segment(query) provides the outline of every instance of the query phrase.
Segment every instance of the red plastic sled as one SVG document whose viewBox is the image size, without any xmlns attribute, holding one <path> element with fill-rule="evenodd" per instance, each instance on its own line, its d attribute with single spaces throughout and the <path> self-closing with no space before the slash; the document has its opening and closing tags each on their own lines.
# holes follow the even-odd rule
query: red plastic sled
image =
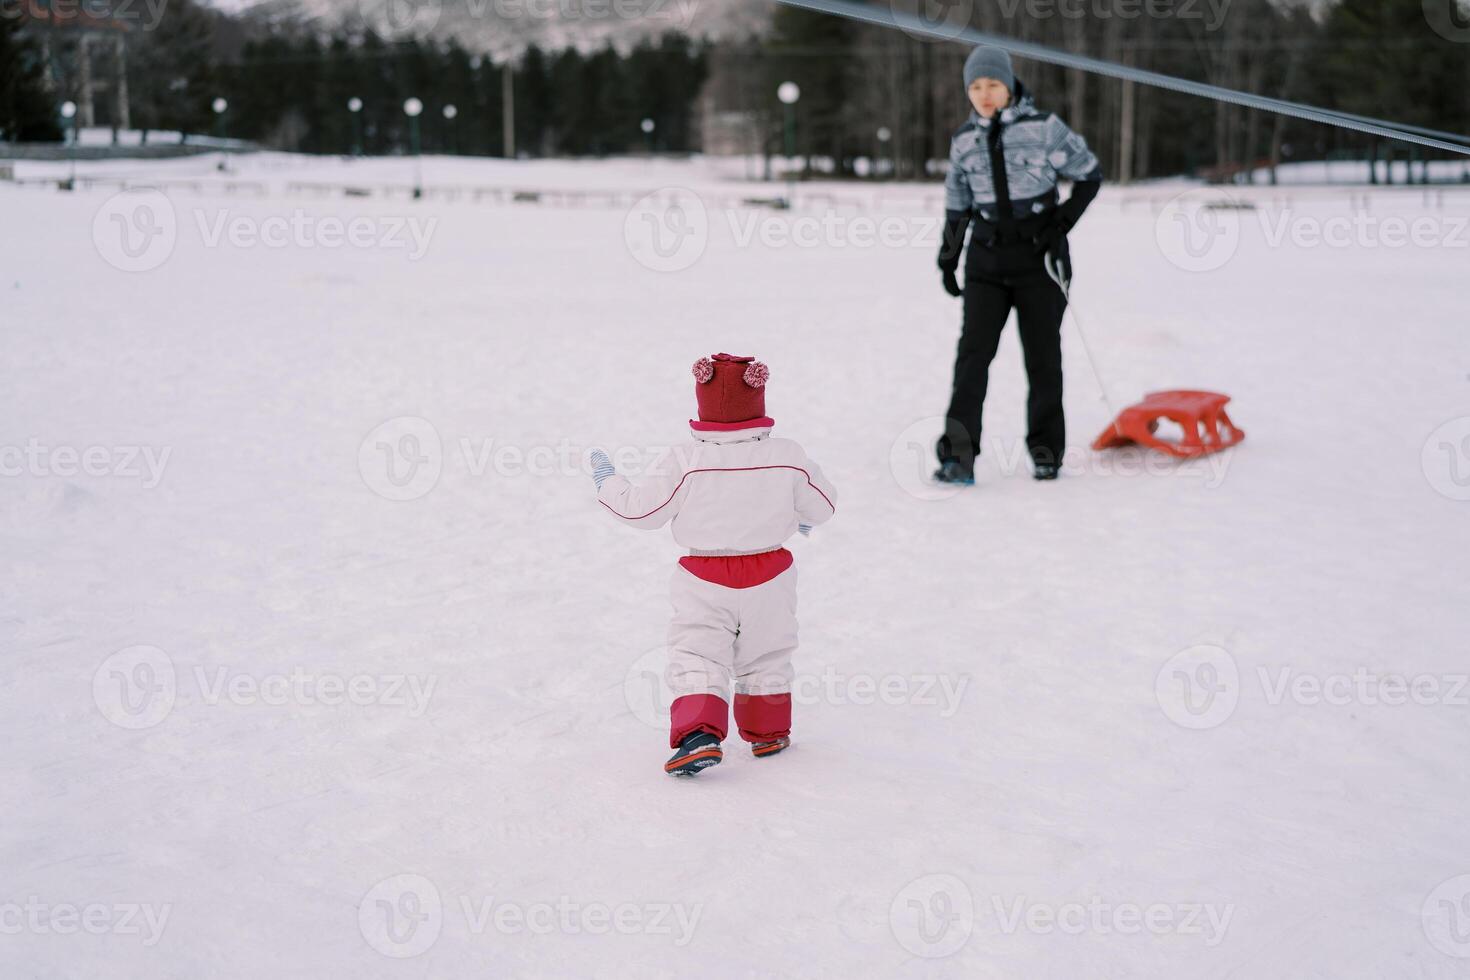
<svg viewBox="0 0 1470 980">
<path fill-rule="evenodd" d="M 1171 390 L 1150 393 L 1142 401 L 1123 410 L 1109 427 L 1094 440 L 1092 449 L 1101 450 L 1137 443 L 1177 457 L 1194 458 L 1227 449 L 1241 442 L 1246 435 L 1230 419 L 1223 407 L 1231 400 L 1224 394 L 1193 390 Z M 1179 441 L 1158 439 L 1154 434 L 1161 419 L 1169 419 L 1183 429 L 1183 438 Z"/>
</svg>

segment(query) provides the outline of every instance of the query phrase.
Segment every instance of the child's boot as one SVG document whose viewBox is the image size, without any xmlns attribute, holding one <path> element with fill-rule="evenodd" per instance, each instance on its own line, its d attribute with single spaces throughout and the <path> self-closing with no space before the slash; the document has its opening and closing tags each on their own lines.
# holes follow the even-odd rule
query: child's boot
<svg viewBox="0 0 1470 980">
<path fill-rule="evenodd" d="M 780 737 L 770 741 L 756 742 L 751 745 L 753 755 L 758 758 L 776 754 L 789 747 L 791 743 L 789 737 Z"/>
<path fill-rule="evenodd" d="M 717 765 L 722 759 L 723 755 L 719 739 L 711 733 L 700 731 L 691 734 L 683 739 L 675 753 L 665 765 L 665 770 L 669 775 L 684 776 L 692 776 L 707 768 Z"/>
</svg>

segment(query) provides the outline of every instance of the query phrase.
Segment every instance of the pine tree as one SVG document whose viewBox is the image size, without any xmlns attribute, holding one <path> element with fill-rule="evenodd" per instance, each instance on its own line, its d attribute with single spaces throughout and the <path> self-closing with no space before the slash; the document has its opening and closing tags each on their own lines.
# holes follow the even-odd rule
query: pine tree
<svg viewBox="0 0 1470 980">
<path fill-rule="evenodd" d="M 62 133 L 56 119 L 55 110 L 44 86 L 44 66 L 38 46 L 21 36 L 18 23 L 13 18 L 0 16 L 0 141 L 53 141 L 61 139 Z"/>
</svg>

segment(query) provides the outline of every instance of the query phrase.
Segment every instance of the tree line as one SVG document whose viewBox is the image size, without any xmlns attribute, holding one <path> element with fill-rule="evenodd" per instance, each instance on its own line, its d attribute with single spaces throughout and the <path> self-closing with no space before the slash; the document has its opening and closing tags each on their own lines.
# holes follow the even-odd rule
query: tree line
<svg viewBox="0 0 1470 980">
<path fill-rule="evenodd" d="M 171 0 L 159 24 L 128 36 L 128 100 L 132 127 L 223 134 L 282 149 L 320 153 L 396 153 L 409 151 L 413 133 L 401 107 L 410 96 L 423 100 L 418 136 L 425 152 L 536 155 L 594 155 L 639 152 L 739 151 L 770 156 L 784 152 L 788 138 L 811 168 L 838 175 L 880 171 L 907 178 L 931 178 L 947 154 L 948 137 L 969 113 L 959 76 L 967 48 L 818 13 L 775 5 L 767 28 L 757 35 L 700 41 L 676 33 L 588 50 L 528 48 L 500 62 L 453 41 L 388 38 L 360 30 L 324 31 L 310 21 L 228 14 L 192 0 Z M 1458 133 L 1470 133 L 1470 28 L 1451 19 L 1432 25 L 1425 0 L 1332 0 L 1320 7 L 1269 0 L 1000 0 L 945 8 L 964 13 L 963 25 L 1150 70 L 1348 112 Z M 1055 111 L 1089 140 L 1112 179 L 1195 173 L 1223 179 L 1265 163 L 1380 153 L 1425 160 L 1417 151 L 1329 127 L 1020 59 L 1016 68 L 1043 110 Z M 74 77 L 46 77 L 36 27 L 0 17 L 0 139 L 58 139 L 56 107 L 75 84 Z M 52 65 L 68 65 L 66 32 L 57 32 L 48 55 Z M 801 99 L 788 110 L 775 96 L 781 81 L 797 82 Z M 934 9 L 926 0 L 881 0 L 912 12 Z M 219 96 L 230 104 L 220 117 L 210 107 Z M 506 132 L 506 84 L 514 126 Z"/>
</svg>

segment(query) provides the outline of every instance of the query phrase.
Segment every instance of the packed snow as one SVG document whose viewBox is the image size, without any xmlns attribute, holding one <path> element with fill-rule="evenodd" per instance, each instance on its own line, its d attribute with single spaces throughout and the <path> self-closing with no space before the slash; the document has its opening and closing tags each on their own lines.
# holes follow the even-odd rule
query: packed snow
<svg viewBox="0 0 1470 980">
<path fill-rule="evenodd" d="M 77 163 L 79 190 L 0 182 L 0 635 L 7 814 L 0 826 L 0 973 L 7 977 L 1225 977 L 1454 977 L 1470 972 L 1466 581 L 1470 579 L 1470 340 L 1465 324 L 1470 188 L 1108 186 L 1073 235 L 1074 305 L 1064 328 L 1070 453 L 1058 483 L 1034 483 L 1024 458 L 1024 378 L 1013 328 L 993 369 L 978 486 L 952 493 L 928 482 L 960 319 L 935 270 L 939 185 L 748 182 L 748 161 L 342 161 L 266 155 Z M 630 477 L 688 434 L 694 359 L 721 350 L 770 364 L 769 414 L 819 462 L 840 493 L 833 522 L 795 541 L 802 629 L 792 750 L 758 761 L 732 736 L 724 764 L 688 782 L 663 776 L 667 737 L 659 687 L 673 541 L 616 524 L 596 505 L 585 450 L 603 446 Z M 1152 390 L 1191 387 L 1227 392 L 1244 444 L 1196 462 L 1087 447 L 1117 410 Z M 471 189 L 616 191 L 605 197 L 472 195 Z M 21 162 L 16 178 L 60 178 L 70 164 Z"/>
</svg>

